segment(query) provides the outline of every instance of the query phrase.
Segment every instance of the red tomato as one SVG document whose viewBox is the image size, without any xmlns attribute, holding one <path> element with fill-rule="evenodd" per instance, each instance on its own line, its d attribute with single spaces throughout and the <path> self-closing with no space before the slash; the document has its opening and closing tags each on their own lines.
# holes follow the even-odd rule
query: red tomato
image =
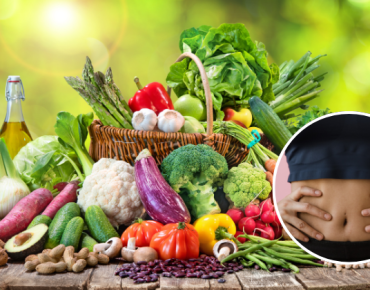
<svg viewBox="0 0 370 290">
<path fill-rule="evenodd" d="M 132 237 L 136 237 L 136 244 L 134 244 L 138 247 L 142 247 L 149 246 L 151 241 L 152 237 L 163 228 L 163 224 L 159 223 L 160 222 L 150 220 L 148 221 L 143 221 L 142 219 L 138 219 L 135 223 L 128 227 L 123 233 L 121 237 L 121 240 L 123 244 L 123 247 L 126 247 L 129 239 Z"/>
<path fill-rule="evenodd" d="M 160 232 L 156 233 L 153 237 L 150 243 L 150 247 L 154 248 L 158 253 L 160 259 L 164 260 L 174 258 L 186 260 L 192 258 L 196 258 L 199 256 L 199 252 L 200 244 L 198 234 L 197 232 L 191 224 L 181 222 L 179 223 L 174 223 L 165 225 Z"/>
</svg>

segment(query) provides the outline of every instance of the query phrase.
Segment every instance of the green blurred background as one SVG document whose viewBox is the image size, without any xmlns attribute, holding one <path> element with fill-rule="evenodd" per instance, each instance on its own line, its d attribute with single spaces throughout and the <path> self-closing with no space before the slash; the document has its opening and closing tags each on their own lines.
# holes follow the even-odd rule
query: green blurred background
<svg viewBox="0 0 370 290">
<path fill-rule="evenodd" d="M 269 61 L 279 64 L 286 60 L 297 60 L 309 49 L 314 55 L 329 54 L 320 61 L 321 67 L 317 73 L 329 72 L 323 84 L 324 91 L 319 98 L 311 102 L 322 108 L 329 107 L 333 112 L 349 110 L 370 112 L 370 31 L 370 0 L 230 0 L 226 1 L 220 0 L 112 0 L 108 1 L 94 0 L 57 1 L 45 0 L 0 0 L 0 85 L 5 89 L 7 75 L 20 75 L 24 83 L 26 98 L 23 107 L 25 119 L 33 137 L 54 133 L 53 127 L 57 112 L 64 110 L 76 115 L 92 111 L 79 95 L 67 85 L 62 76 L 80 76 L 87 54 L 92 59 L 95 69 L 104 71 L 111 66 L 117 84 L 126 98 L 131 98 L 137 89 L 132 78 L 139 76 L 143 84 L 158 81 L 164 84 L 170 66 L 179 55 L 178 43 L 181 32 L 185 29 L 202 25 L 218 26 L 223 23 L 244 23 L 254 40 L 264 42 L 269 53 Z M 0 122 L 4 119 L 6 111 L 5 94 L 0 99 Z"/>
</svg>

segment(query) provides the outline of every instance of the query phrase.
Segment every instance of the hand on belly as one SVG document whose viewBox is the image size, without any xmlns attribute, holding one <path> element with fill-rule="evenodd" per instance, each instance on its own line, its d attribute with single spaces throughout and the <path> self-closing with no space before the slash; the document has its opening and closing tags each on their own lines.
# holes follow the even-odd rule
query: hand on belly
<svg viewBox="0 0 370 290">
<path fill-rule="evenodd" d="M 313 228 L 323 234 L 325 240 L 336 241 L 366 241 L 370 239 L 370 180 L 344 180 L 322 179 L 320 180 L 301 181 L 296 184 L 292 183 L 292 190 L 297 186 L 302 186 L 303 183 L 308 186 L 318 189 L 322 192 L 322 196 L 318 197 L 311 197 L 309 196 L 301 198 L 299 202 L 304 204 L 307 203 L 317 207 L 331 214 L 332 218 L 330 221 L 325 221 L 315 216 L 305 213 L 298 213 L 298 217 Z"/>
</svg>

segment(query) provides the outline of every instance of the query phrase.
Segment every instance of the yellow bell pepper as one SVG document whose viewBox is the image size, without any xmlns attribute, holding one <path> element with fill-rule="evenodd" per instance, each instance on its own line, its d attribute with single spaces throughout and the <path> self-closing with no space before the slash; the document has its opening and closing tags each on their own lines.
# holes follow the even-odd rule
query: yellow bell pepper
<svg viewBox="0 0 370 290">
<path fill-rule="evenodd" d="M 231 217 L 225 214 L 216 214 L 212 215 L 206 215 L 202 217 L 195 221 L 194 227 L 198 233 L 199 237 L 200 245 L 200 251 L 205 254 L 209 255 L 213 255 L 213 248 L 217 241 L 223 239 L 232 239 L 236 231 L 236 226 Z"/>
</svg>

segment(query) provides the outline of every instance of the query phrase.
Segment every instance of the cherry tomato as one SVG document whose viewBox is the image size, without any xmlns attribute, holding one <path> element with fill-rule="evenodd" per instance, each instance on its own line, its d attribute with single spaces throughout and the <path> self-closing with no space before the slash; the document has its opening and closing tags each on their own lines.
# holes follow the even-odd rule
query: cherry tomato
<svg viewBox="0 0 370 290">
<path fill-rule="evenodd" d="M 192 258 L 196 258 L 199 256 L 199 252 L 200 244 L 198 234 L 192 225 L 183 222 L 168 224 L 162 228 L 162 230 L 154 235 L 149 246 L 155 249 L 158 253 L 160 259 L 164 260 L 174 258 L 186 260 Z"/>
<path fill-rule="evenodd" d="M 152 237 L 163 228 L 163 224 L 159 223 L 160 222 L 149 220 L 151 221 L 145 221 L 141 219 L 137 219 L 135 223 L 128 227 L 124 232 L 121 237 L 121 240 L 123 244 L 123 247 L 126 247 L 129 239 L 132 237 L 136 237 L 136 244 L 134 244 L 138 247 L 142 247 L 149 246 L 151 241 Z"/>
</svg>

